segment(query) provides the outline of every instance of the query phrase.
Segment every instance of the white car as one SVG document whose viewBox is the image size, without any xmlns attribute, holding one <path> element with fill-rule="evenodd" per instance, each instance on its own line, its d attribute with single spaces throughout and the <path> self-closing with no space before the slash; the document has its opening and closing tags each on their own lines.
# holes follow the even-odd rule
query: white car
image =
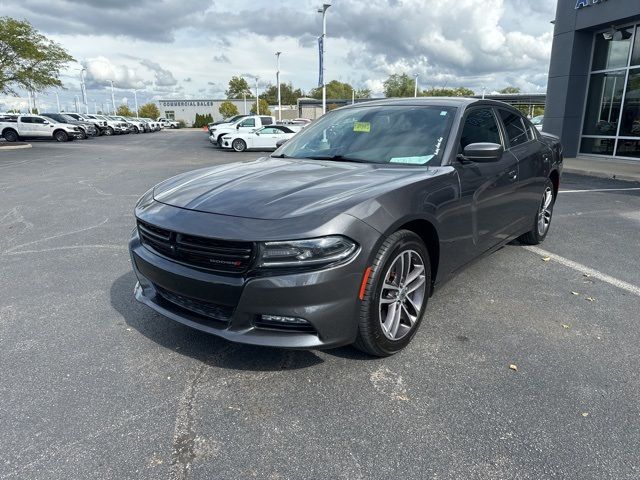
<svg viewBox="0 0 640 480">
<path fill-rule="evenodd" d="M 252 132 L 261 127 L 273 125 L 276 124 L 274 116 L 266 116 L 254 115 L 240 118 L 239 120 L 233 123 L 226 123 L 214 126 L 209 128 L 210 135 L 209 138 L 211 143 L 220 147 L 222 146 L 222 138 L 226 135 L 233 135 L 243 133 Z"/>
<path fill-rule="evenodd" d="M 531 118 L 531 121 L 538 131 L 542 131 L 543 127 L 544 118 L 543 114 L 535 117 Z"/>
<path fill-rule="evenodd" d="M 2 137 L 8 142 L 14 142 L 24 139 L 34 139 L 45 138 L 54 139 L 60 143 L 82 137 L 81 129 L 76 125 L 65 123 L 61 123 L 47 117 L 38 115 L 13 115 L 0 118 L 0 137 Z"/>
<path fill-rule="evenodd" d="M 301 128 L 300 126 L 290 125 L 269 125 L 250 132 L 240 132 L 242 131 L 222 136 L 221 148 L 230 148 L 237 152 L 241 152 L 249 149 L 262 150 L 274 150 L 277 148 L 276 144 L 282 140 L 286 141 L 293 137 Z"/>
<path fill-rule="evenodd" d="M 156 120 L 165 128 L 168 128 L 175 129 L 179 128 L 179 123 L 176 121 L 170 120 L 164 117 L 161 117 Z"/>
</svg>

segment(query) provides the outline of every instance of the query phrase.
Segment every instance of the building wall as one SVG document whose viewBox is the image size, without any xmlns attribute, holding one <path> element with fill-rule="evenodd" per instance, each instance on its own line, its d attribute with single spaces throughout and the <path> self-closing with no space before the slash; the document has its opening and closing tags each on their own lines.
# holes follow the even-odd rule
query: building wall
<svg viewBox="0 0 640 480">
<path fill-rule="evenodd" d="M 545 111 L 544 130 L 561 137 L 566 157 L 575 157 L 578 153 L 582 121 L 586 99 L 594 32 L 614 25 L 627 23 L 640 16 L 640 0 L 587 0 L 587 5 L 577 9 L 578 0 L 559 0 L 557 8 Z"/>
<path fill-rule="evenodd" d="M 232 102 L 237 108 L 240 114 L 245 113 L 245 104 L 243 100 L 211 99 L 191 100 L 179 99 L 158 100 L 158 106 L 161 116 L 165 117 L 169 116 L 167 112 L 173 112 L 173 118 L 177 121 L 181 120 L 185 122 L 188 127 L 194 123 L 196 114 L 211 114 L 214 121 L 221 120 L 222 116 L 219 112 L 219 108 L 222 103 L 226 101 Z M 247 99 L 246 106 L 246 112 L 248 115 L 253 103 L 252 99 Z"/>
</svg>

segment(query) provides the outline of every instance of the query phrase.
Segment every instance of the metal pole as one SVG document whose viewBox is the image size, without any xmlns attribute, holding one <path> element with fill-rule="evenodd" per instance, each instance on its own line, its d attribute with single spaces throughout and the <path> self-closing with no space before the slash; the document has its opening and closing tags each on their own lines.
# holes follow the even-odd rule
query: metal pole
<svg viewBox="0 0 640 480">
<path fill-rule="evenodd" d="M 417 98 L 418 88 L 418 80 L 419 74 L 417 73 L 415 74 L 414 75 L 414 98 Z"/>
<path fill-rule="evenodd" d="M 114 95 L 114 84 L 112 80 L 110 81 L 111 85 L 111 97 L 114 114 L 115 114 L 116 110 Z"/>
<path fill-rule="evenodd" d="M 246 93 L 247 95 L 246 89 L 244 92 L 243 90 L 243 94 L 244 110 L 244 114 L 247 115 L 247 106 Z"/>
<path fill-rule="evenodd" d="M 74 98 L 75 109 L 75 113 L 79 113 L 78 100 L 79 100 L 77 95 L 75 95 Z"/>
<path fill-rule="evenodd" d="M 282 52 L 276 52 L 277 66 L 276 76 L 277 86 L 277 91 L 278 113 L 278 120 L 280 121 L 282 120 L 281 109 L 282 107 L 281 102 L 281 98 L 280 75 L 280 56 Z"/>
<path fill-rule="evenodd" d="M 94 114 L 97 114 L 97 104 L 95 100 L 93 100 L 94 106 Z"/>
<path fill-rule="evenodd" d="M 32 112 L 31 105 L 31 94 L 29 90 L 27 91 L 28 95 L 28 113 L 31 114 Z"/>
<path fill-rule="evenodd" d="M 332 5 L 328 4 L 323 4 L 322 12 L 323 16 L 323 22 L 322 45 L 322 75 L 323 79 L 322 92 L 322 100 L 323 114 L 327 113 L 326 112 L 326 74 L 325 76 L 326 69 L 325 65 L 326 63 L 325 58 L 326 30 L 326 13 L 327 9 Z"/>
<path fill-rule="evenodd" d="M 33 97 L 33 110 L 36 112 L 38 112 L 37 104 L 36 99 L 37 101 L 37 94 L 38 93 L 34 92 Z"/>
<path fill-rule="evenodd" d="M 355 90 L 356 89 L 352 88 L 352 104 L 355 104 Z"/>
<path fill-rule="evenodd" d="M 138 107 L 137 94 L 136 90 L 133 90 L 135 103 L 136 115 L 137 118 L 139 116 L 138 109 L 139 111 Z"/>
<path fill-rule="evenodd" d="M 60 113 L 61 111 L 60 105 L 59 96 L 57 92 L 54 92 L 55 94 L 57 106 L 57 112 Z"/>
<path fill-rule="evenodd" d="M 81 68 L 81 88 L 83 100 L 83 102 L 85 106 L 85 113 L 88 114 L 89 112 L 88 102 L 86 92 L 86 87 L 84 78 L 84 74 L 85 68 Z"/>
<path fill-rule="evenodd" d="M 258 83 L 259 77 L 256 76 L 255 78 L 256 86 L 256 114 L 258 115 L 260 114 L 259 107 L 259 100 Z"/>
</svg>

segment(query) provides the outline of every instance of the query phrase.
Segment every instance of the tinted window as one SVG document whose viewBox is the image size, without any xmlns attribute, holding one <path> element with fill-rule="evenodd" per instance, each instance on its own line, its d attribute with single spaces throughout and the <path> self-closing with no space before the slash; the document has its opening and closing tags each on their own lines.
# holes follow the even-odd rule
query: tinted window
<svg viewBox="0 0 640 480">
<path fill-rule="evenodd" d="M 269 128 L 265 128 L 260 131 L 260 133 L 269 134 L 275 134 L 282 133 L 279 129 L 270 127 Z"/>
<path fill-rule="evenodd" d="M 33 121 L 34 117 L 28 117 L 24 116 L 21 118 L 21 122 L 24 123 L 36 123 Z"/>
<path fill-rule="evenodd" d="M 270 117 L 260 117 L 261 121 L 263 125 L 269 125 L 273 123 L 272 118 Z"/>
<path fill-rule="evenodd" d="M 255 120 L 254 118 L 250 118 L 243 121 L 239 124 L 239 126 L 244 127 L 255 127 Z"/>
<path fill-rule="evenodd" d="M 504 124 L 508 140 L 511 147 L 519 145 L 528 141 L 530 133 L 529 134 L 521 116 L 515 113 L 504 110 L 499 110 L 502 119 Z"/>
<path fill-rule="evenodd" d="M 500 136 L 498 124 L 491 108 L 479 108 L 471 111 L 467 116 L 465 120 L 460 143 L 463 149 L 468 145 L 474 143 L 489 143 L 502 144 Z"/>
</svg>

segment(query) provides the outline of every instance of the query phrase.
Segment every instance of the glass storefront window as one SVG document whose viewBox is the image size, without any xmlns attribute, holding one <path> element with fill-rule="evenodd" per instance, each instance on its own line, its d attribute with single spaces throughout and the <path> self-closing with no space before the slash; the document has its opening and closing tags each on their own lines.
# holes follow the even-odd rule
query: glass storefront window
<svg viewBox="0 0 640 480">
<path fill-rule="evenodd" d="M 596 38 L 593 62 L 592 71 L 606 70 L 627 67 L 629 58 L 629 52 L 633 35 L 634 27 L 633 26 L 616 30 L 612 38 L 608 39 L 601 33 L 596 34 Z"/>
<path fill-rule="evenodd" d="M 636 34 L 631 61 L 632 66 L 636 65 L 640 65 L 640 25 L 639 25 L 636 30 Z"/>
<path fill-rule="evenodd" d="M 584 135 L 605 135 L 612 136 L 617 134 L 617 127 L 619 118 L 625 79 L 626 71 L 620 71 L 616 72 L 592 74 L 590 83 L 583 132 Z"/>
<path fill-rule="evenodd" d="M 628 157 L 640 158 L 640 140 L 633 140 L 619 139 L 618 142 L 617 152 L 617 156 Z"/>
<path fill-rule="evenodd" d="M 621 120 L 620 136 L 636 136 L 640 137 L 640 68 L 630 70 L 626 93 L 623 108 Z"/>
<path fill-rule="evenodd" d="M 604 155 L 613 156 L 614 152 L 615 140 L 614 138 L 583 138 L 581 144 L 580 152 L 587 154 Z"/>
</svg>

